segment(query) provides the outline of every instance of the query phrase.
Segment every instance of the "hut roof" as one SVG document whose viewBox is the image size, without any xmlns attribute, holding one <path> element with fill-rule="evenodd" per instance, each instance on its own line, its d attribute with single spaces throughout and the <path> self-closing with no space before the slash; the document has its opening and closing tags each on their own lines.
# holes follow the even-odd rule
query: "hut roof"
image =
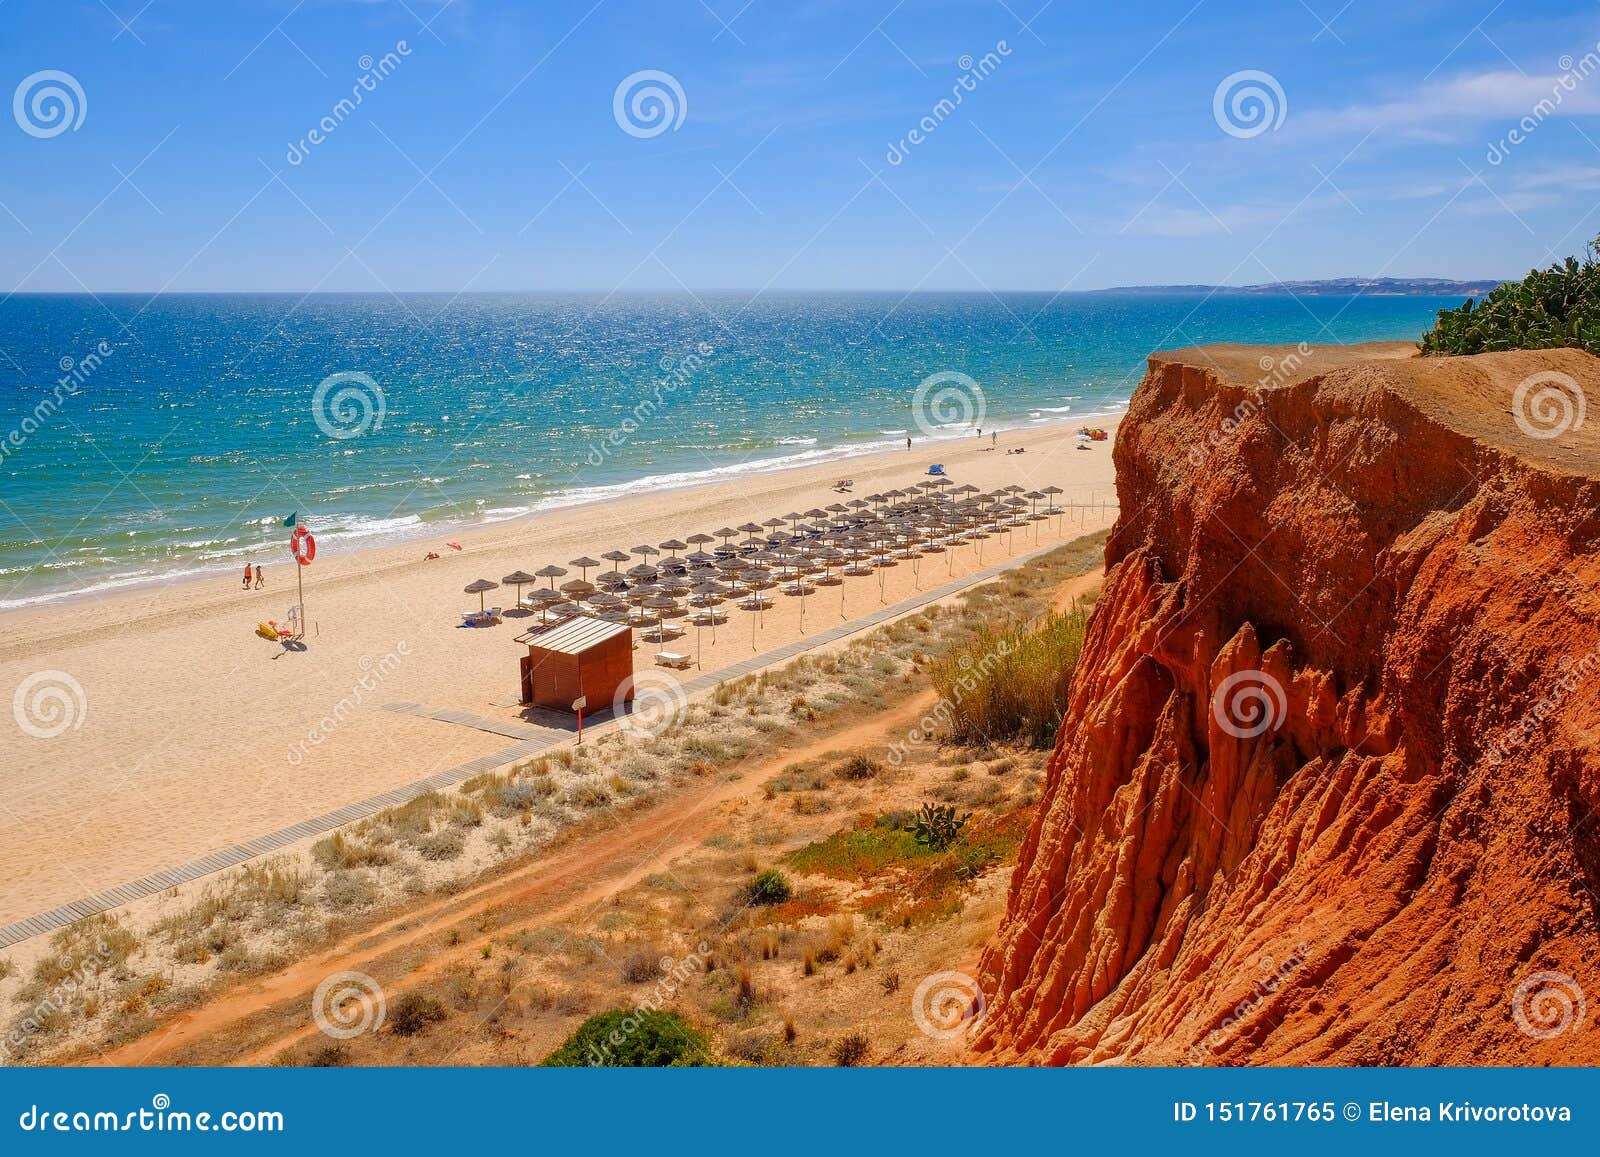
<svg viewBox="0 0 1600 1157">
<path fill-rule="evenodd" d="M 625 623 L 615 623 L 586 616 L 576 616 L 563 623 L 543 631 L 532 632 L 527 636 L 519 637 L 518 641 L 549 651 L 565 654 L 580 654 L 607 640 L 628 632 L 631 628 Z"/>
</svg>

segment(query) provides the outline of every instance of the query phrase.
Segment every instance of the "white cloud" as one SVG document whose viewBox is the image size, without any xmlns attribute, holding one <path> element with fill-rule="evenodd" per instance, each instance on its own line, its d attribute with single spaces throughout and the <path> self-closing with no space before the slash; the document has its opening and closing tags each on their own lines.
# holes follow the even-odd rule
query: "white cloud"
<svg viewBox="0 0 1600 1157">
<path fill-rule="evenodd" d="M 1319 136 L 1369 132 L 1392 133 L 1411 140 L 1446 141 L 1459 139 L 1469 128 L 1496 121 L 1515 122 L 1528 115 L 1541 118 L 1600 115 L 1600 73 L 1582 77 L 1574 73 L 1531 77 L 1508 69 L 1461 76 L 1420 85 L 1409 92 L 1385 101 L 1350 105 L 1336 109 L 1313 109 L 1290 121 L 1298 134 Z"/>
<path fill-rule="evenodd" d="M 1273 230 L 1302 215 L 1350 206 L 1336 195 L 1319 195 L 1299 201 L 1224 204 L 1210 208 L 1156 203 L 1146 206 L 1124 224 L 1116 227 L 1116 231 L 1132 235 L 1171 237 L 1194 237 L 1237 234 L 1252 235 L 1262 230 Z"/>
</svg>

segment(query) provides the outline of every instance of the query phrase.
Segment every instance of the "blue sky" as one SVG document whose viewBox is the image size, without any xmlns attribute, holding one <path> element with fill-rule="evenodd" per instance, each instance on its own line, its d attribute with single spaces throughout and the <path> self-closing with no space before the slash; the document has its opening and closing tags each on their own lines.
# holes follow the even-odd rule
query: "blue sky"
<svg viewBox="0 0 1600 1157">
<path fill-rule="evenodd" d="M 588 0 L 518 4 L 473 0 L 212 0 L 10 0 L 0 5 L 0 94 L 15 97 L 0 125 L 0 284 L 7 290 L 628 290 L 746 288 L 1088 289 L 1127 283 L 1238 283 L 1351 275 L 1513 277 L 1600 234 L 1600 6 L 1572 1 L 1188 0 L 1118 4 L 1031 0 Z M 624 78 L 653 69 L 681 121 L 618 123 L 613 101 Z M 1266 95 L 1266 122 L 1231 112 L 1224 78 Z M 77 110 L 68 129 L 28 98 L 54 85 Z M 338 106 L 387 54 L 392 62 L 352 109 Z M 318 143 L 292 150 L 326 117 L 335 127 Z"/>
</svg>

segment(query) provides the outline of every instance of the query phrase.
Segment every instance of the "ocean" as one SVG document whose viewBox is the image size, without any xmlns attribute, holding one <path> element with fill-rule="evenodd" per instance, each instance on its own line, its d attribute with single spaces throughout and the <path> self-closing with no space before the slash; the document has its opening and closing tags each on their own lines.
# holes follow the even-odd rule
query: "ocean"
<svg viewBox="0 0 1600 1157">
<path fill-rule="evenodd" d="M 1455 298 L 1053 294 L 729 293 L 705 295 L 13 295 L 0 302 L 0 610 L 284 557 L 282 519 L 295 511 L 316 530 L 321 551 L 418 538 L 597 498 L 855 455 L 918 440 L 933 453 L 942 438 L 1113 414 L 1124 408 L 1151 350 L 1216 341 L 1317 343 L 1417 338 Z"/>
</svg>

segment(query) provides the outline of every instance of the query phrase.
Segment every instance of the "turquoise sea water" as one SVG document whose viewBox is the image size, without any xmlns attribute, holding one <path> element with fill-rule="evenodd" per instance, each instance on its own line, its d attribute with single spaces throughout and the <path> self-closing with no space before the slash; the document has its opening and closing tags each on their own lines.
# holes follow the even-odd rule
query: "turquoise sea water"
<svg viewBox="0 0 1600 1157">
<path fill-rule="evenodd" d="M 1213 341 L 1324 343 L 1416 338 L 1453 299 L 1128 295 L 822 293 L 706 296 L 382 295 L 14 295 L 0 302 L 0 609 L 283 556 L 281 519 L 297 509 L 315 526 L 322 549 L 389 542 L 599 497 L 847 456 L 918 439 L 936 459 L 938 438 L 969 437 L 981 390 L 982 425 L 1002 429 L 1117 412 L 1135 388 L 1150 350 Z M 934 373 L 948 376 L 916 406 L 917 386 Z"/>
</svg>

